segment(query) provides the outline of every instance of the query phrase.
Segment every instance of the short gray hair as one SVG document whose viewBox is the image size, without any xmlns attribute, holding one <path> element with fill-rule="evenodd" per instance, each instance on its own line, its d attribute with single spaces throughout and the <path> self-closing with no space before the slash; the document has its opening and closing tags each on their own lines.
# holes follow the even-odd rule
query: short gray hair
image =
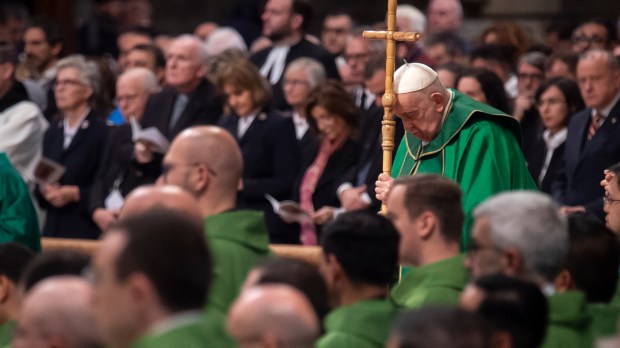
<svg viewBox="0 0 620 348">
<path fill-rule="evenodd" d="M 95 98 L 95 96 L 101 93 L 101 83 L 102 79 L 100 70 L 96 62 L 87 59 L 82 55 L 76 54 L 64 58 L 58 61 L 55 66 L 56 72 L 68 68 L 75 68 L 79 74 L 79 80 L 85 85 L 89 87 L 93 90 L 93 94 L 90 99 Z"/>
<path fill-rule="evenodd" d="M 304 71 L 308 77 L 310 88 L 312 89 L 316 88 L 325 84 L 326 80 L 326 75 L 325 68 L 315 59 L 306 57 L 302 57 L 294 60 L 287 65 L 284 75 L 285 77 L 289 71 L 298 70 Z"/>
<path fill-rule="evenodd" d="M 620 70 L 620 59 L 615 56 L 612 52 L 606 50 L 600 49 L 591 49 L 584 52 L 580 55 L 578 60 L 579 62 L 583 60 L 594 59 L 602 57 L 606 59 L 609 70 L 615 71 Z"/>
<path fill-rule="evenodd" d="M 534 67 L 543 72 L 545 71 L 545 67 L 547 62 L 547 56 L 541 52 L 536 51 L 532 51 L 524 54 L 519 58 L 518 62 L 518 66 L 519 66 L 525 63 Z"/>
<path fill-rule="evenodd" d="M 117 81 L 121 81 L 122 79 L 126 79 L 130 80 L 134 79 L 138 79 L 145 91 L 149 93 L 153 93 L 159 91 L 160 87 L 157 78 L 153 72 L 149 69 L 141 67 L 137 67 L 126 70 L 119 76 Z"/>
<path fill-rule="evenodd" d="M 409 4 L 402 4 L 397 6 L 397 18 L 400 17 L 407 18 L 409 21 L 409 28 L 398 28 L 403 31 L 415 32 L 419 33 L 423 35 L 425 33 L 426 23 L 426 17 L 423 12 L 414 6 Z"/>
<path fill-rule="evenodd" d="M 210 56 L 206 46 L 202 40 L 198 37 L 194 35 L 188 34 L 183 34 L 176 37 L 173 41 L 178 41 L 182 40 L 191 41 L 195 45 L 197 52 L 198 59 L 200 64 L 207 66 L 209 62 Z"/>
<path fill-rule="evenodd" d="M 230 27 L 222 27 L 214 30 L 204 42 L 205 48 L 211 57 L 215 56 L 229 49 L 237 49 L 243 51 L 247 51 L 247 46 L 243 38 L 238 31 Z"/>
<path fill-rule="evenodd" d="M 499 194 L 488 199 L 479 205 L 474 211 L 475 218 L 487 217 L 490 224 L 490 238 L 496 247 L 503 249 L 510 247 L 518 249 L 521 253 L 524 261 L 526 277 L 541 277 L 551 283 L 560 271 L 568 252 L 569 242 L 567 220 L 559 211 L 559 206 L 547 195 L 533 191 L 514 191 Z"/>
</svg>

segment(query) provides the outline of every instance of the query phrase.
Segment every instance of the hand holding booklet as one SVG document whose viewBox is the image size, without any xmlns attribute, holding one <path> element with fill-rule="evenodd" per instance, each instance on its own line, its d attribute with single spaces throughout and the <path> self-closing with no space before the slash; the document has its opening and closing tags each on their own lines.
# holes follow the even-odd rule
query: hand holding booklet
<svg viewBox="0 0 620 348">
<path fill-rule="evenodd" d="M 57 183 L 64 173 L 67 168 L 61 164 L 46 157 L 42 157 L 37 164 L 35 168 L 34 173 L 35 181 L 40 184 L 53 184 Z"/>
<path fill-rule="evenodd" d="M 132 130 L 132 141 L 135 142 L 139 141 L 148 143 L 153 151 L 158 153 L 165 154 L 168 149 L 170 144 L 166 137 L 155 127 L 151 127 L 143 129 L 135 118 L 136 117 L 131 117 L 130 121 Z"/>
<path fill-rule="evenodd" d="M 266 199 L 270 202 L 275 213 L 282 218 L 285 222 L 290 223 L 299 223 L 305 220 L 312 220 L 311 213 L 301 208 L 301 206 L 296 202 L 290 200 L 279 202 L 275 198 L 268 194 L 265 194 Z"/>
</svg>

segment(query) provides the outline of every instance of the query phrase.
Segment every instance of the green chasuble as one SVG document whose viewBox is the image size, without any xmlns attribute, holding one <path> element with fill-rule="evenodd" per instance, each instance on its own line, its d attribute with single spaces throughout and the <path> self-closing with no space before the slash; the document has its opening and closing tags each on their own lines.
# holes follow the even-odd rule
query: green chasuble
<svg viewBox="0 0 620 348">
<path fill-rule="evenodd" d="M 391 291 L 390 296 L 392 300 L 400 306 L 411 308 L 419 308 L 428 305 L 458 305 L 460 294 L 468 282 L 468 273 L 464 266 L 464 254 L 453 257 L 430 264 L 418 267 L 412 268 Z"/>
<path fill-rule="evenodd" d="M 549 310 L 549 314 L 547 332 L 541 348 L 588 348 L 594 346 L 594 338 L 591 327 L 591 317 L 588 311 L 585 296 L 582 292 L 573 291 L 556 294 L 547 297 Z"/>
<path fill-rule="evenodd" d="M 216 308 L 226 313 L 230 305 L 238 295 L 239 290 L 251 268 L 260 260 L 269 255 L 269 238 L 262 211 L 236 210 L 215 215 L 205 218 L 205 230 L 214 265 L 214 272 L 207 308 Z"/>
<path fill-rule="evenodd" d="M 395 304 L 388 300 L 382 299 L 374 299 L 361 301 L 350 305 L 336 308 L 327 315 L 324 321 L 326 333 L 320 338 L 316 345 L 317 348 L 379 348 L 384 347 L 392 323 L 400 313 L 400 311 Z"/>
<path fill-rule="evenodd" d="M 592 318 L 592 322 L 591 326 L 595 338 L 601 338 L 615 335 L 617 331 L 617 325 L 620 314 L 620 307 L 614 304 L 596 303 L 588 303 L 587 307 L 588 311 Z"/>
<path fill-rule="evenodd" d="M 5 153 L 0 153 L 0 243 L 13 242 L 18 242 L 28 247 L 37 252 L 41 250 L 40 237 L 40 232 L 38 220 L 30 195 L 28 188 L 19 174 L 11 165 L 8 158 Z"/>
<path fill-rule="evenodd" d="M 237 298 L 241 286 L 251 268 L 260 260 L 269 255 L 269 240 L 267 228 L 264 219 L 263 212 L 246 210 L 235 210 L 210 216 L 205 219 L 205 231 L 214 266 L 213 271 L 213 278 L 210 288 L 205 314 L 205 324 L 213 335 L 218 338 L 219 343 L 211 347 L 235 347 L 234 341 L 229 337 L 225 329 L 226 314 L 230 305 Z"/>
<path fill-rule="evenodd" d="M 501 191 L 525 189 L 536 190 L 536 185 L 529 174 L 522 152 L 520 126 L 514 118 L 498 110 L 467 97 L 456 91 L 452 90 L 453 95 L 450 110 L 437 137 L 425 146 L 409 132 L 405 132 L 395 157 L 392 173 L 392 177 L 396 177 L 421 173 L 433 173 L 442 175 L 459 183 L 463 193 L 463 206 L 465 213 L 465 220 L 461 245 L 461 250 L 467 250 L 471 228 L 473 223 L 472 212 L 476 206 L 490 196 Z"/>
<path fill-rule="evenodd" d="M 132 346 L 132 348 L 160 348 L 181 347 L 185 348 L 204 347 L 219 347 L 213 340 L 210 330 L 206 327 L 201 319 L 202 315 L 198 314 L 186 318 L 180 319 L 161 332 L 152 332 L 137 340 Z"/>
<path fill-rule="evenodd" d="M 10 347 L 13 332 L 16 322 L 12 320 L 9 320 L 0 326 L 0 348 Z"/>
</svg>

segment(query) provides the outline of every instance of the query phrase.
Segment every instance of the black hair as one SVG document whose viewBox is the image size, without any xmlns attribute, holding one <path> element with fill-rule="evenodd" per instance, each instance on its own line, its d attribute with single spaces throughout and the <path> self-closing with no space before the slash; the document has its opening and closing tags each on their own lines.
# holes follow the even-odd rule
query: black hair
<svg viewBox="0 0 620 348">
<path fill-rule="evenodd" d="M 12 242 L 8 243 L 4 243 L 0 244 L 0 275 L 4 275 L 14 283 L 18 283 L 19 279 L 29 263 L 36 255 L 32 250 L 16 242 Z"/>
<path fill-rule="evenodd" d="M 110 227 L 107 233 L 123 233 L 126 237 L 127 243 L 116 259 L 115 266 L 117 278 L 121 281 L 126 280 L 132 273 L 142 273 L 152 282 L 164 306 L 174 312 L 202 308 L 206 300 L 211 278 L 211 261 L 201 221 L 183 213 L 158 207 L 154 207 L 143 213 L 128 217 Z"/>
<path fill-rule="evenodd" d="M 396 320 L 392 327 L 390 337 L 398 343 L 394 347 L 403 348 L 491 348 L 491 332 L 487 323 L 479 314 L 454 307 L 428 306 L 406 312 Z"/>
<path fill-rule="evenodd" d="M 253 270 L 258 270 L 260 274 L 256 284 L 286 284 L 302 292 L 308 299 L 321 322 L 330 310 L 329 305 L 329 297 L 326 283 L 316 266 L 299 259 L 284 257 L 272 257 L 264 260 L 254 267 Z"/>
<path fill-rule="evenodd" d="M 544 339 L 547 325 L 547 301 L 538 286 L 533 283 L 498 274 L 481 277 L 475 281 L 475 286 L 484 291 L 484 297 L 477 310 L 491 325 L 494 330 L 505 331 L 511 335 L 513 347 L 518 348 L 538 347 Z"/>
<path fill-rule="evenodd" d="M 303 20 L 302 27 L 303 32 L 307 32 L 308 29 L 313 16 L 313 12 L 312 7 L 308 0 L 293 0 L 291 10 L 291 14 L 297 14 L 301 15 Z"/>
<path fill-rule="evenodd" d="M 391 281 L 398 264 L 399 234 L 390 221 L 384 217 L 367 211 L 354 211 L 341 214 L 331 223 L 327 225 L 323 233 L 321 244 L 325 255 L 333 255 L 340 264 L 349 279 L 353 282 L 362 284 L 383 285 L 388 285 Z"/>
<path fill-rule="evenodd" d="M 39 28 L 44 32 L 46 41 L 51 45 L 62 44 L 64 43 L 64 37 L 62 33 L 61 28 L 58 22 L 51 18 L 43 16 L 39 16 L 33 18 L 28 24 L 25 29 L 26 30 L 33 28 Z"/>
<path fill-rule="evenodd" d="M 479 83 L 489 105 L 497 109 L 506 113 L 510 113 L 511 109 L 509 104 L 508 97 L 505 91 L 502 80 L 493 72 L 487 69 L 481 68 L 471 68 L 466 70 L 456 79 L 455 83 L 458 87 L 458 82 L 465 77 L 472 77 Z"/>
<path fill-rule="evenodd" d="M 166 59 L 162 50 L 159 46 L 152 44 L 139 44 L 130 49 L 129 52 L 136 50 L 146 52 L 150 54 L 154 57 L 155 65 L 156 68 L 165 68 L 166 64 Z"/>
<path fill-rule="evenodd" d="M 539 102 L 542 94 L 549 88 L 553 86 L 557 87 L 560 90 L 564 97 L 567 105 L 568 117 L 569 118 L 578 111 L 582 110 L 586 106 L 582 98 L 580 90 L 577 82 L 571 79 L 563 77 L 555 77 L 543 81 L 535 93 L 535 101 Z"/>
<path fill-rule="evenodd" d="M 49 277 L 60 275 L 70 275 L 81 276 L 84 270 L 88 265 L 90 261 L 90 256 L 84 252 L 72 249 L 58 249 L 45 252 L 34 258 L 24 271 L 20 282 L 26 291 L 30 289 L 40 281 Z"/>
<path fill-rule="evenodd" d="M 620 246 L 616 237 L 600 220 L 586 213 L 575 213 L 568 216 L 569 234 L 570 241 L 568 255 L 564 266 L 570 274 L 577 288 L 585 293 L 588 302 L 597 303 L 607 303 L 611 300 L 615 293 L 618 280 L 618 268 L 620 264 Z"/>
</svg>

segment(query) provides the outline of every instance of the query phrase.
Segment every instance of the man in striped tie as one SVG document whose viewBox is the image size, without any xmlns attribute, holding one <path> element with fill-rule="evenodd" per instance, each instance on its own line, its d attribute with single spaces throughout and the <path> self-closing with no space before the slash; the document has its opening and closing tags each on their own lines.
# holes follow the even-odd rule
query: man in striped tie
<svg viewBox="0 0 620 348">
<path fill-rule="evenodd" d="M 600 187 L 599 183 L 602 171 L 620 160 L 620 99 L 620 62 L 608 51 L 593 49 L 583 53 L 579 58 L 577 69 L 577 78 L 581 93 L 587 107 L 574 115 L 569 123 L 565 154 L 565 167 L 553 184 L 553 197 L 563 205 L 562 211 L 567 214 L 577 211 L 590 211 L 603 219 L 603 191 Z"/>
</svg>

